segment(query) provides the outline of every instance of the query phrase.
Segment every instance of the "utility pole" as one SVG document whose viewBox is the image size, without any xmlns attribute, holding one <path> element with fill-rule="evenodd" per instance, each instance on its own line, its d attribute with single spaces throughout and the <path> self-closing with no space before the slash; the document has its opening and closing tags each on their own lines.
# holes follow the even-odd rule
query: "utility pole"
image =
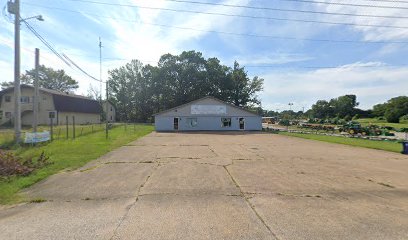
<svg viewBox="0 0 408 240">
<path fill-rule="evenodd" d="M 38 121 L 39 103 L 39 82 L 38 84 L 39 78 L 39 55 L 40 53 L 38 48 L 35 48 L 35 70 L 34 89 L 33 114 L 34 114 L 33 125 L 33 132 L 37 132 Z"/>
<path fill-rule="evenodd" d="M 102 44 L 100 36 L 99 39 L 99 50 L 100 60 L 99 58 L 100 62 L 100 101 L 102 105 L 102 53 L 101 48 L 102 50 Z"/>
<path fill-rule="evenodd" d="M 9 12 L 12 12 L 15 16 L 15 52 L 14 73 L 14 112 L 14 120 L 15 140 L 17 144 L 21 142 L 21 101 L 20 76 L 20 0 L 14 0 L 13 4 L 9 3 L 11 4 L 7 5 L 13 9 L 9 9 Z"/>
<path fill-rule="evenodd" d="M 105 109 L 106 113 L 106 139 L 108 139 L 108 81 L 106 81 L 106 104 L 105 108 L 107 109 Z"/>
<path fill-rule="evenodd" d="M 99 39 L 99 44 L 100 62 L 100 99 L 101 97 L 100 103 L 101 101 L 102 111 L 103 111 L 102 92 L 102 82 L 103 84 L 102 77 L 102 44 L 100 36 Z M 106 90 L 105 115 L 105 129 L 106 139 L 108 139 L 108 81 L 106 81 Z"/>
</svg>

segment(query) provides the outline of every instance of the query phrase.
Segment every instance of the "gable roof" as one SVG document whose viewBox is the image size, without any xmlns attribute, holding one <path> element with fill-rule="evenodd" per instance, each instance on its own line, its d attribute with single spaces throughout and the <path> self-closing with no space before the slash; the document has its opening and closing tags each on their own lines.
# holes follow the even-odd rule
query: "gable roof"
<svg viewBox="0 0 408 240">
<path fill-rule="evenodd" d="M 52 95 L 54 103 L 55 110 L 65 112 L 70 112 L 91 113 L 98 114 L 102 112 L 102 108 L 99 102 L 90 98 L 84 96 L 73 94 L 66 93 L 59 91 L 43 88 L 39 88 L 39 91 L 48 93 Z M 0 91 L 0 96 L 1 96 L 8 92 L 14 91 L 14 87 L 11 87 Z M 21 84 L 21 88 L 34 88 L 33 86 L 25 84 Z"/>
<path fill-rule="evenodd" d="M 212 96 L 207 96 L 184 104 L 159 112 L 155 114 L 152 115 L 155 116 L 178 109 L 185 106 L 199 102 L 206 99 L 211 99 L 217 101 L 221 103 L 229 106 L 233 108 L 240 109 L 238 110 L 244 111 L 253 115 L 258 116 L 260 115 L 248 110 L 223 101 L 219 99 Z"/>
<path fill-rule="evenodd" d="M 66 96 L 55 94 L 53 94 L 54 106 L 57 111 L 66 112 L 94 113 L 98 114 L 102 112 L 102 108 L 98 101 L 95 100 L 76 97 Z"/>
</svg>

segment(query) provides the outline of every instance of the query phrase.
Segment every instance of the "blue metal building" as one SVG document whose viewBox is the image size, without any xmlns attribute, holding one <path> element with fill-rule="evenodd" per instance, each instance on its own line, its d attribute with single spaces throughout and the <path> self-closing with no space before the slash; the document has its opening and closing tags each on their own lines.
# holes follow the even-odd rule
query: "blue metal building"
<svg viewBox="0 0 408 240">
<path fill-rule="evenodd" d="M 236 106 L 227 103 L 213 97 L 208 96 L 194 101 L 159 113 L 155 114 L 155 125 L 156 131 L 235 131 L 239 130 L 254 131 L 258 131 L 262 130 L 262 117 L 254 113 Z"/>
</svg>

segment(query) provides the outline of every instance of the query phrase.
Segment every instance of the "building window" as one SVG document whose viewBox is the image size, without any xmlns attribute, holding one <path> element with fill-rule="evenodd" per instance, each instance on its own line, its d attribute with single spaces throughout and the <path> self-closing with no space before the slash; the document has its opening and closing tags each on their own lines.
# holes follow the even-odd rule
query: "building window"
<svg viewBox="0 0 408 240">
<path fill-rule="evenodd" d="M 0 120 L 4 119 L 3 118 L 3 112 L 4 111 L 0 110 Z"/>
<path fill-rule="evenodd" d="M 30 97 L 28 96 L 23 96 L 20 98 L 21 102 L 22 103 L 30 103 Z"/>
<path fill-rule="evenodd" d="M 231 127 L 231 118 L 221 118 L 222 126 L 223 127 Z"/>
<path fill-rule="evenodd" d="M 7 119 L 11 119 L 11 112 L 5 112 L 5 118 Z"/>
<path fill-rule="evenodd" d="M 54 119 L 55 117 L 55 112 L 49 112 L 49 117 L 50 119 Z"/>
<path fill-rule="evenodd" d="M 187 118 L 186 121 L 188 127 L 192 127 L 192 128 L 196 127 L 198 123 L 197 118 Z"/>
<path fill-rule="evenodd" d="M 110 118 L 111 122 L 113 119 L 113 117 L 111 115 Z"/>
<path fill-rule="evenodd" d="M 5 102 L 11 102 L 11 96 L 7 95 L 5 97 Z"/>
<path fill-rule="evenodd" d="M 110 111 L 113 111 L 112 105 L 110 108 Z"/>
</svg>

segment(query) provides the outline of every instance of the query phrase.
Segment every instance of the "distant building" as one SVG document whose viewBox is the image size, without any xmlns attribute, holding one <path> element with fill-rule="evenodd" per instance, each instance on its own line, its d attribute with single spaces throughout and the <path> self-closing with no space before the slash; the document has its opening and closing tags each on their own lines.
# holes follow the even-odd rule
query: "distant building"
<svg viewBox="0 0 408 240">
<path fill-rule="evenodd" d="M 112 102 L 108 101 L 104 101 L 102 105 L 103 107 L 103 112 L 107 111 L 106 110 L 106 104 L 108 104 L 108 109 L 107 116 L 108 122 L 116 122 L 116 108 L 114 104 Z"/>
<path fill-rule="evenodd" d="M 49 125 L 52 119 L 54 125 L 62 124 L 66 124 L 66 117 L 68 117 L 68 122 L 72 124 L 72 118 L 74 115 L 76 124 L 92 124 L 101 122 L 101 117 L 102 107 L 98 101 L 82 96 L 43 88 L 39 88 L 39 103 L 38 125 Z M 4 90 L 0 91 L 0 125 L 7 123 L 13 123 L 14 113 L 14 87 L 11 87 Z M 33 121 L 33 113 L 34 87 L 29 85 L 21 85 L 21 111 L 22 125 L 32 125 Z M 113 111 L 109 117 L 116 118 L 116 111 Z"/>
<path fill-rule="evenodd" d="M 254 113 L 239 107 L 227 103 L 213 97 L 205 97 L 189 103 L 155 114 L 155 125 L 156 131 L 227 131 L 240 130 L 257 131 L 262 130 L 262 117 Z"/>
</svg>

